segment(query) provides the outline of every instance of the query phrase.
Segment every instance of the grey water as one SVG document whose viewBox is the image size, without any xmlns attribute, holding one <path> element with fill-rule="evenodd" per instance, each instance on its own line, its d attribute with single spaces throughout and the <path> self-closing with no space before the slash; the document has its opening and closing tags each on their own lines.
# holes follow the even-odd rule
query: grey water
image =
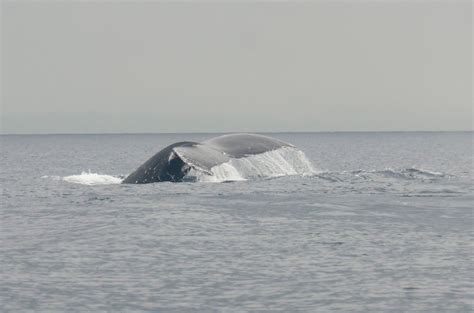
<svg viewBox="0 0 474 313">
<path fill-rule="evenodd" d="M 159 183 L 143 185 L 122 185 L 117 182 L 166 145 L 183 140 L 200 141 L 217 134 L 58 135 L 0 135 L 1 158 L 0 163 L 1 204 L 0 217 L 1 263 L 0 312 L 131 312 L 135 311 L 180 312 L 472 312 L 474 275 L 473 256 L 473 132 L 402 132 L 397 133 L 274 133 L 269 135 L 291 143 L 303 151 L 316 169 L 315 174 L 221 183 Z"/>
</svg>

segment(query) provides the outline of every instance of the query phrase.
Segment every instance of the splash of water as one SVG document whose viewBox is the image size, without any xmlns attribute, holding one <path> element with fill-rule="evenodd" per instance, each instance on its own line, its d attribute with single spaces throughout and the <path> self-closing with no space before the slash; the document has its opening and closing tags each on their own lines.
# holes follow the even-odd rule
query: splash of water
<svg viewBox="0 0 474 313">
<path fill-rule="evenodd" d="M 277 177 L 291 175 L 310 175 L 316 172 L 314 168 L 303 152 L 292 147 L 285 147 L 276 150 L 270 151 L 261 154 L 246 156 L 248 157 L 234 159 L 214 167 L 210 170 L 212 175 L 195 169 L 190 171 L 185 179 L 189 180 L 211 182 L 238 181 L 252 179 Z"/>
<path fill-rule="evenodd" d="M 104 185 L 119 184 L 122 182 L 123 178 L 116 176 L 101 174 L 83 171 L 80 175 L 73 175 L 62 177 L 60 179 L 67 182 L 72 183 L 87 185 Z"/>
</svg>

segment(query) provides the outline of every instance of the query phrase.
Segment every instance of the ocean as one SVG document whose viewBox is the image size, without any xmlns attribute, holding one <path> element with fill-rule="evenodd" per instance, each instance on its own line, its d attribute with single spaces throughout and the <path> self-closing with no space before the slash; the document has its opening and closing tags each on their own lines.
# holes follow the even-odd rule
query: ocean
<svg viewBox="0 0 474 313">
<path fill-rule="evenodd" d="M 473 228 L 473 132 L 424 132 L 342 133 L 271 133 L 265 134 L 294 144 L 312 165 L 313 171 L 293 175 L 228 179 L 211 182 L 158 183 L 142 185 L 120 184 L 121 180 L 159 150 L 176 141 L 201 141 L 219 134 L 0 135 L 1 207 L 0 213 L 1 257 L 0 312 L 11 312 L 304 312 L 472 312 L 474 299 Z"/>
</svg>

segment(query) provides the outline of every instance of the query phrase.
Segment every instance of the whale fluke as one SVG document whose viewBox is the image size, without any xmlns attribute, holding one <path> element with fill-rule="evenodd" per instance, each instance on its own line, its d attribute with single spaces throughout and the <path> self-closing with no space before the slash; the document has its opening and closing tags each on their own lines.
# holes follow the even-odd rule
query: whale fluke
<svg viewBox="0 0 474 313">
<path fill-rule="evenodd" d="M 122 183 L 129 184 L 142 184 L 166 181 L 177 182 L 183 181 L 187 174 L 192 170 L 200 172 L 210 176 L 214 175 L 213 170 L 218 166 L 234 160 L 247 158 L 283 148 L 295 148 L 291 144 L 269 137 L 261 135 L 243 133 L 245 134 L 234 134 L 224 135 L 201 142 L 179 142 L 168 146 L 157 153 L 124 179 Z"/>
</svg>

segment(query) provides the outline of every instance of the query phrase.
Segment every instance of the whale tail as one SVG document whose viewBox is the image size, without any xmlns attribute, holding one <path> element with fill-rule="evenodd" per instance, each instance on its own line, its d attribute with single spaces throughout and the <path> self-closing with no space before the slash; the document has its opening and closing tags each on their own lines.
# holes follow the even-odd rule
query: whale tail
<svg viewBox="0 0 474 313">
<path fill-rule="evenodd" d="M 251 177 L 255 176 L 260 177 L 277 173 L 281 175 L 296 174 L 301 164 L 298 163 L 296 171 L 291 165 L 296 160 L 302 160 L 300 153 L 305 158 L 304 164 L 309 163 L 301 152 L 288 143 L 262 135 L 246 134 L 232 134 L 218 137 L 200 143 L 194 142 L 179 142 L 171 145 L 160 151 L 124 179 L 123 183 L 141 184 L 164 181 L 179 182 L 185 180 L 188 174 L 192 173 L 191 177 L 200 177 L 207 181 L 209 177 L 219 180 L 225 179 L 225 173 L 235 173 L 240 171 L 244 176 Z M 282 153 L 272 153 L 280 149 Z M 251 175 L 253 170 L 258 175 Z"/>
</svg>

